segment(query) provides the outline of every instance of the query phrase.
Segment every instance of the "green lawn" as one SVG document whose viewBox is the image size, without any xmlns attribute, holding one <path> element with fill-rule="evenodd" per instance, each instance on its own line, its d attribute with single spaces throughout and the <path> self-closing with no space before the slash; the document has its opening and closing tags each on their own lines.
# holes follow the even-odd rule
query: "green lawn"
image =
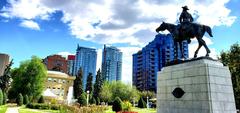
<svg viewBox="0 0 240 113">
<path fill-rule="evenodd" d="M 7 105 L 4 105 L 0 106 L 0 113 L 5 113 L 7 109 Z"/>
<path fill-rule="evenodd" d="M 150 109 L 145 108 L 143 109 L 135 107 L 133 107 L 132 110 L 133 111 L 140 113 L 156 113 L 157 112 L 156 109 L 148 108 Z M 112 107 L 108 107 L 108 110 L 104 112 L 107 113 L 117 113 L 113 111 L 112 112 Z"/>
<path fill-rule="evenodd" d="M 57 110 L 46 110 L 32 109 L 24 108 L 20 108 L 19 111 L 19 113 L 61 113 Z"/>
</svg>

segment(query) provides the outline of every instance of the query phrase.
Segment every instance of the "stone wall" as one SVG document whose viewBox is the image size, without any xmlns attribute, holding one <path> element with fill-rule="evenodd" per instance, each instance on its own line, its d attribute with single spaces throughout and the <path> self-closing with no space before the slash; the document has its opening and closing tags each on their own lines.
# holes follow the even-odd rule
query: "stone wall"
<svg viewBox="0 0 240 113">
<path fill-rule="evenodd" d="M 228 67 L 223 66 L 222 63 L 215 61 L 207 59 L 200 59 L 198 60 L 192 61 L 166 67 L 162 71 L 158 73 L 157 105 L 157 109 L 158 113 L 236 113 L 235 103 L 234 98 L 230 73 Z M 175 88 L 180 88 L 185 92 L 181 98 L 176 98 L 172 93 Z"/>
</svg>

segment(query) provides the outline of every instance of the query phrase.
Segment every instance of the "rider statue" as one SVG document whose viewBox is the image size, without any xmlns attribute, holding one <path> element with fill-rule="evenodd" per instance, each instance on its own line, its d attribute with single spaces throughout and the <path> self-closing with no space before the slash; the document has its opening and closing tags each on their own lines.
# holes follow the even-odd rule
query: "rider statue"
<svg viewBox="0 0 240 113">
<path fill-rule="evenodd" d="M 193 18 L 191 14 L 186 11 L 189 10 L 187 6 L 185 6 L 181 8 L 183 8 L 183 9 L 181 14 L 179 18 L 180 23 L 181 25 L 180 24 L 180 29 L 182 32 L 186 32 L 186 28 L 187 30 L 189 26 L 193 21 Z M 188 39 L 188 43 L 192 42 L 191 41 L 189 37 Z"/>
</svg>

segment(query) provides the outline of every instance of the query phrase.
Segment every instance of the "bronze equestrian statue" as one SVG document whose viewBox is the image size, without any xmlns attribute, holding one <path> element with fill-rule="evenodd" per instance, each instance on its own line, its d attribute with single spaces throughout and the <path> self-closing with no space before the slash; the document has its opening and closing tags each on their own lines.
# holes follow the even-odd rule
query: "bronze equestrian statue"
<svg viewBox="0 0 240 113">
<path fill-rule="evenodd" d="M 199 44 L 197 50 L 195 51 L 194 58 L 196 58 L 199 50 L 202 46 L 204 46 L 206 50 L 206 56 L 209 56 L 210 51 L 206 44 L 206 43 L 203 39 L 204 33 L 206 32 L 208 33 L 210 37 L 214 37 L 212 35 L 212 31 L 210 27 L 205 25 L 195 24 L 197 23 L 192 23 L 193 19 L 191 15 L 186 11 L 188 10 L 187 6 L 185 6 L 181 8 L 183 8 L 183 11 L 179 19 L 180 19 L 181 24 L 180 25 L 176 25 L 168 23 L 163 22 L 156 30 L 156 32 L 167 30 L 170 32 L 174 40 L 174 44 L 176 53 L 175 59 L 179 58 L 178 57 L 178 51 L 177 53 L 178 48 L 177 43 L 179 43 L 180 49 L 182 56 L 180 57 L 185 59 L 185 57 L 183 53 L 182 44 L 183 41 L 186 40 L 187 40 L 189 44 L 191 40 L 189 39 L 194 38 L 196 38 Z"/>
</svg>

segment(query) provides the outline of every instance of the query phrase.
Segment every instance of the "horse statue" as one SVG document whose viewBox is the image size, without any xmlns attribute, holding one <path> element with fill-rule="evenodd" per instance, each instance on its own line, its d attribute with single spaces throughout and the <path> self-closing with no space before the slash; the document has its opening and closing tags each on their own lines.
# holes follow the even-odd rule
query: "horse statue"
<svg viewBox="0 0 240 113">
<path fill-rule="evenodd" d="M 162 23 L 156 30 L 156 32 L 167 30 L 170 32 L 173 37 L 174 43 L 176 54 L 175 59 L 179 58 L 178 57 L 178 48 L 177 43 L 179 43 L 180 49 L 182 56 L 180 57 L 185 59 L 185 57 L 183 53 L 182 47 L 182 43 L 184 40 L 188 40 L 188 43 L 190 43 L 190 39 L 196 38 L 199 44 L 197 50 L 195 51 L 194 58 L 196 58 L 199 50 L 202 46 L 204 46 L 206 50 L 206 56 L 209 56 L 210 51 L 205 42 L 203 39 L 204 33 L 207 32 L 211 38 L 212 37 L 213 37 L 211 28 L 209 26 L 197 24 L 195 23 L 191 23 L 188 28 L 184 31 L 180 29 L 179 30 L 179 26 L 173 24 L 162 22 Z"/>
</svg>

